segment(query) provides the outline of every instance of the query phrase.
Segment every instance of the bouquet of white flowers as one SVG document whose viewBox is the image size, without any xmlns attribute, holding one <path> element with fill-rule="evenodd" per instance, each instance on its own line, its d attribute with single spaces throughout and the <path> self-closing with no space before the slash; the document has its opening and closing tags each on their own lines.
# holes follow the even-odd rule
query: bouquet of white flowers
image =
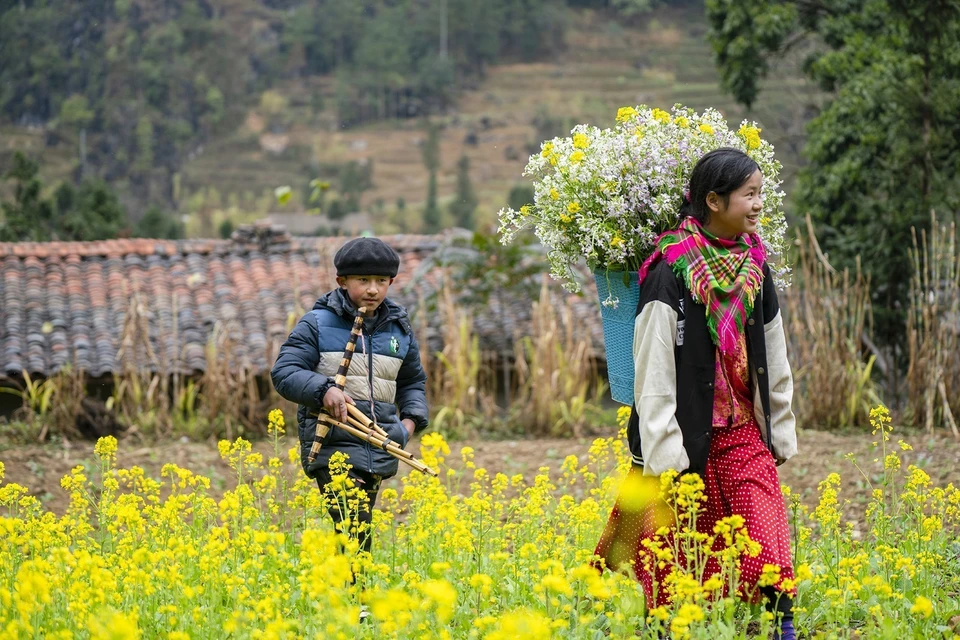
<svg viewBox="0 0 960 640">
<path fill-rule="evenodd" d="M 784 193 L 780 189 L 780 164 L 774 157 L 772 144 L 761 139 L 756 123 L 744 121 L 736 132 L 730 129 L 717 109 L 706 109 L 701 115 L 677 104 L 671 112 L 644 106 L 620 108 L 614 129 L 603 129 L 583 124 L 576 126 L 569 136 L 543 142 L 540 153 L 531 156 L 523 174 L 534 177 L 535 202 L 518 210 L 504 209 L 499 212 L 501 240 L 506 244 L 522 229 L 531 227 L 547 250 L 552 276 L 574 291 L 579 289 L 572 267 L 583 258 L 594 272 L 636 272 L 653 250 L 657 235 L 678 225 L 678 213 L 694 166 L 705 153 L 723 146 L 742 150 L 757 162 L 763 175 L 764 204 L 758 232 L 765 243 L 777 285 L 786 286 L 790 270 L 783 258 L 786 224 L 782 209 Z M 602 304 L 615 307 L 618 301 L 608 294 Z"/>
</svg>

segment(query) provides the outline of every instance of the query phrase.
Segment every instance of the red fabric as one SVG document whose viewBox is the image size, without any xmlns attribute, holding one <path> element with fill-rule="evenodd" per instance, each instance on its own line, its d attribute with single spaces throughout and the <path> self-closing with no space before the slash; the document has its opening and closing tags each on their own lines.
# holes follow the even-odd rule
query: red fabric
<svg viewBox="0 0 960 640">
<path fill-rule="evenodd" d="M 780 566 L 780 581 L 774 586 L 779 589 L 784 579 L 793 579 L 789 525 L 774 458 L 764 443 L 753 413 L 745 342 L 741 334 L 737 350 L 723 358 L 718 351 L 712 439 L 704 476 L 706 503 L 697 518 L 697 530 L 712 536 L 715 523 L 736 513 L 743 517 L 750 537 L 761 545 L 761 553 L 755 557 L 742 557 L 740 573 L 742 596 L 755 600 L 759 597 L 757 586 L 765 564 Z M 667 604 L 668 595 L 660 586 L 671 567 L 650 571 L 656 564 L 642 542 L 654 538 L 656 530 L 673 521 L 673 513 L 657 494 L 651 494 L 651 481 L 659 488 L 659 478 L 642 478 L 640 468 L 634 466 L 625 482 L 595 552 L 609 567 L 632 568 L 641 582 L 651 606 Z M 708 564 L 705 580 L 720 570 L 714 561 Z"/>
<path fill-rule="evenodd" d="M 736 349 L 728 354 L 722 354 L 718 349 L 716 361 L 712 426 L 717 429 L 735 425 L 744 425 L 755 420 L 754 413 L 753 394 L 750 387 L 749 370 L 745 333 L 739 333 L 736 343 Z"/>
</svg>

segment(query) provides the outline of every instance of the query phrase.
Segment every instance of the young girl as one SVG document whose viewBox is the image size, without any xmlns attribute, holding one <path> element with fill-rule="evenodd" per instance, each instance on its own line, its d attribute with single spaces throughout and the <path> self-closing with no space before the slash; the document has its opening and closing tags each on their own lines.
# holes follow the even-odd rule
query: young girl
<svg viewBox="0 0 960 640">
<path fill-rule="evenodd" d="M 762 204 L 762 176 L 757 164 L 741 151 L 723 148 L 704 155 L 693 170 L 678 229 L 659 236 L 655 253 L 640 268 L 641 294 L 634 334 L 635 381 L 633 410 L 627 431 L 634 465 L 631 475 L 635 487 L 640 475 L 657 476 L 668 470 L 698 473 L 705 483 L 706 505 L 697 519 L 697 530 L 712 535 L 716 521 L 734 514 L 742 516 L 749 534 L 763 548 L 758 556 L 741 558 L 741 596 L 751 599 L 761 592 L 781 620 L 776 638 L 795 640 L 792 611 L 793 578 L 788 521 L 776 467 L 797 453 L 795 418 L 791 409 L 793 385 L 776 291 L 757 230 Z M 649 508 L 642 513 L 627 508 L 628 481 L 595 552 L 614 568 L 626 564 L 636 568 L 652 606 L 663 605 L 669 596 L 661 589 L 654 594 L 654 583 L 660 578 L 641 568 L 651 566 L 643 541 L 652 538 L 658 526 Z M 781 568 L 776 584 L 758 589 L 764 564 Z"/>
</svg>

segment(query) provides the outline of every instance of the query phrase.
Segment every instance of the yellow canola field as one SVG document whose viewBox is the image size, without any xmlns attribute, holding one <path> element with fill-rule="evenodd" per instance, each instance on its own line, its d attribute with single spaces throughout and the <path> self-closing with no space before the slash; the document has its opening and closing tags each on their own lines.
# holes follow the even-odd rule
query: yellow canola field
<svg viewBox="0 0 960 640">
<path fill-rule="evenodd" d="M 361 554 L 347 532 L 336 532 L 326 512 L 331 499 L 355 510 L 360 494 L 346 475 L 347 459 L 332 463 L 337 493 L 325 497 L 300 471 L 297 448 L 282 455 L 283 415 L 275 410 L 270 421 L 274 455 L 266 460 L 242 439 L 220 442 L 220 454 L 232 470 L 236 483 L 215 501 L 209 479 L 169 463 L 155 480 L 138 468 L 115 468 L 117 441 L 108 436 L 97 443 L 98 468 L 77 467 L 61 481 L 71 503 L 62 518 L 46 511 L 27 489 L 5 480 L 0 462 L 0 638 L 486 638 L 765 638 L 773 625 L 768 614 L 724 594 L 736 589 L 738 558 L 756 545 L 736 517 L 722 521 L 712 537 L 695 533 L 692 525 L 702 505 L 702 482 L 695 476 L 668 476 L 628 488 L 622 508 L 645 508 L 657 500 L 680 533 L 650 547 L 672 572 L 664 584 L 676 594 L 671 607 L 647 608 L 639 584 L 627 574 L 594 569 L 593 550 L 631 463 L 622 436 L 595 440 L 586 461 L 570 455 L 554 473 L 544 466 L 531 481 L 475 467 L 469 447 L 452 462 L 445 441 L 435 433 L 423 437 L 421 458 L 442 472 L 439 479 L 413 473 L 403 479 L 402 491 L 384 490 L 374 515 L 375 542 L 372 556 Z M 862 473 L 863 499 L 869 503 L 864 524 L 844 521 L 837 473 L 822 481 L 819 504 L 811 514 L 785 486 L 794 532 L 798 627 L 808 638 L 960 638 L 960 545 L 960 490 L 934 486 L 922 468 L 902 468 L 897 452 L 910 446 L 890 443 L 889 417 L 882 407 L 873 411 L 878 463 L 870 466 L 851 459 L 853 473 Z M 703 561 L 712 555 L 720 559 L 725 571 L 714 579 L 702 580 Z M 780 568 L 767 566 L 771 585 Z"/>
</svg>

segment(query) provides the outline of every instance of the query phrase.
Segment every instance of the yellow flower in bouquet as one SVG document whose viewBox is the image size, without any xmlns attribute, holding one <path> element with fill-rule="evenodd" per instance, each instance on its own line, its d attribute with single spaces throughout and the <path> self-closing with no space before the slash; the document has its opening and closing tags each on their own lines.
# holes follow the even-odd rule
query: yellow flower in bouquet
<svg viewBox="0 0 960 640">
<path fill-rule="evenodd" d="M 731 129 L 718 111 L 709 108 L 701 113 L 677 105 L 671 111 L 643 106 L 619 108 L 614 128 L 603 129 L 581 123 L 572 129 L 570 136 L 544 141 L 540 152 L 531 156 L 523 174 L 533 178 L 534 202 L 519 212 L 509 208 L 499 211 L 501 241 L 508 244 L 522 230 L 531 227 L 547 250 L 552 275 L 572 291 L 580 290 L 574 267 L 583 260 L 593 272 L 634 272 L 652 252 L 656 238 L 663 232 L 677 227 L 678 213 L 694 165 L 706 153 L 723 146 L 742 150 L 758 163 L 763 175 L 764 202 L 759 232 L 766 245 L 776 283 L 783 288 L 789 281 L 789 267 L 784 258 L 786 223 L 782 208 L 784 194 L 780 188 L 780 163 L 775 159 L 772 145 L 761 138 L 761 130 L 755 123 L 743 121 L 738 129 Z"/>
</svg>

